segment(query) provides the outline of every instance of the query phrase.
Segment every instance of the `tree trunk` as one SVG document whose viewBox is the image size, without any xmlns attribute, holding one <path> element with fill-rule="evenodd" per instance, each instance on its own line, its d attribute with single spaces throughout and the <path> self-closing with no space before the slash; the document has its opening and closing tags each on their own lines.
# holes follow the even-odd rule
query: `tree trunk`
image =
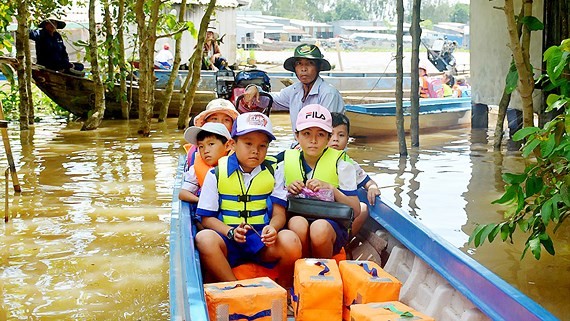
<svg viewBox="0 0 570 321">
<path fill-rule="evenodd" d="M 195 92 L 196 92 L 200 78 L 200 72 L 203 54 L 203 46 L 205 39 L 207 28 L 210 22 L 211 16 L 215 8 L 216 0 L 210 0 L 204 15 L 201 20 L 197 44 L 193 54 L 190 60 L 191 62 L 191 67 L 189 73 L 189 75 L 191 71 L 192 77 L 189 90 L 184 97 L 183 104 L 179 116 L 177 125 L 178 129 L 184 129 L 188 125 L 191 108 L 193 104 Z"/>
<path fill-rule="evenodd" d="M 115 55 L 113 43 L 113 28 L 111 18 L 111 11 L 110 13 L 111 8 L 108 0 L 103 0 L 104 14 L 105 38 L 105 42 L 107 54 L 107 84 L 114 84 L 114 65 L 113 60 Z"/>
<path fill-rule="evenodd" d="M 410 109 L 411 117 L 410 127 L 411 143 L 411 147 L 419 147 L 419 112 L 420 108 L 419 99 L 419 72 L 418 68 L 419 60 L 419 49 L 421 37 L 420 16 L 421 0 L 413 0 L 412 15 L 412 21 L 410 31 L 412 38 L 411 76 L 411 111 Z"/>
<path fill-rule="evenodd" d="M 25 46 L 25 42 L 29 40 L 27 21 L 28 16 L 27 5 L 27 0 L 23 0 L 18 3 L 18 16 L 17 14 L 18 25 L 16 39 L 16 52 L 18 63 L 16 68 L 18 79 L 18 83 L 20 98 L 19 110 L 20 116 L 19 120 L 20 130 L 27 130 L 32 122 L 34 121 L 29 119 L 29 110 L 33 107 L 29 105 L 29 95 L 27 82 L 29 81 L 27 77 L 26 67 Z"/>
<path fill-rule="evenodd" d="M 534 126 L 533 117 L 533 103 L 532 94 L 534 90 L 534 80 L 532 71 L 530 65 L 530 56 L 529 52 L 530 42 L 530 31 L 527 26 L 522 26 L 522 40 L 519 42 L 519 35 L 517 31 L 517 23 L 515 19 L 513 0 L 505 0 L 504 9 L 507 21 L 507 25 L 510 41 L 510 46 L 518 73 L 519 77 L 519 82 L 517 88 L 522 100 L 523 120 L 523 127 Z M 524 16 L 532 16 L 532 0 L 524 0 Z"/>
<path fill-rule="evenodd" d="M 506 88 L 505 88 L 498 106 L 498 113 L 497 122 L 495 127 L 494 138 L 494 151 L 500 151 L 504 132 L 504 122 L 506 114 L 507 109 L 511 99 L 511 94 L 508 94 Z"/>
<path fill-rule="evenodd" d="M 174 60 L 171 73 L 168 82 L 166 86 L 165 93 L 163 100 L 158 120 L 158 122 L 163 122 L 167 116 L 172 94 L 174 87 L 175 81 L 178 77 L 178 73 L 181 62 L 181 54 L 182 38 L 180 35 L 175 38 L 175 51 Z M 179 18 L 179 22 L 185 22 L 186 0 L 182 0 L 180 5 Z"/>
<path fill-rule="evenodd" d="M 152 2 L 148 21 L 146 21 L 146 16 L 144 12 L 144 0 L 137 0 L 135 9 L 137 20 L 140 44 L 140 49 L 139 53 L 140 57 L 139 70 L 140 74 L 139 85 L 139 121 L 140 121 L 138 133 L 145 137 L 150 136 L 150 126 L 153 114 L 154 104 L 154 47 L 156 40 L 156 34 L 158 15 L 161 2 L 157 1 Z"/>
<path fill-rule="evenodd" d="M 128 72 L 127 67 L 125 63 L 125 52 L 124 29 L 123 22 L 124 24 L 125 6 L 125 0 L 119 0 L 118 5 L 117 29 L 118 51 L 117 56 L 119 63 L 120 72 L 119 77 L 120 89 L 121 109 L 122 117 L 125 119 L 129 119 L 130 105 L 131 100 L 128 98 L 127 93 L 126 76 Z"/>
<path fill-rule="evenodd" d="M 28 123 L 32 125 L 35 121 L 35 114 L 33 98 L 32 89 L 32 59 L 30 47 L 29 34 L 29 30 L 27 27 L 25 34 L 24 49 L 25 55 L 26 87 L 28 95 Z M 26 20 L 30 19 L 29 18 L 29 11 L 26 15 Z M 25 1 L 27 6 L 27 0 L 26 1 Z"/>
<path fill-rule="evenodd" d="M 91 73 L 93 78 L 94 94 L 94 108 L 93 112 L 84 123 L 81 130 L 92 130 L 98 128 L 103 118 L 105 110 L 105 95 L 104 88 L 99 69 L 97 48 L 98 50 L 97 37 L 97 33 L 95 19 L 95 6 L 96 0 L 89 0 L 89 8 L 88 12 L 89 18 L 89 45 L 91 69 Z"/>
<path fill-rule="evenodd" d="M 399 152 L 401 157 L 407 156 L 407 150 L 405 133 L 403 107 L 403 33 L 404 7 L 403 0 L 397 0 L 397 40 L 396 67 L 397 71 L 396 88 L 396 123 L 398 139 Z"/>
</svg>

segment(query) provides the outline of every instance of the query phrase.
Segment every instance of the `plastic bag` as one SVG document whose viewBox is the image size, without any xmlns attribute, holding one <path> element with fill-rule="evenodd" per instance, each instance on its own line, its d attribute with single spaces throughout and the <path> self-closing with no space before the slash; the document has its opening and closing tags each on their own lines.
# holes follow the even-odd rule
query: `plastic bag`
<svg viewBox="0 0 570 321">
<path fill-rule="evenodd" d="M 308 188 L 304 187 L 303 187 L 301 191 L 302 192 L 297 195 L 290 195 L 291 197 L 302 198 L 313 199 L 325 201 L 329 201 L 333 202 L 334 200 L 334 193 L 332 189 L 319 189 L 321 190 L 315 192 Z"/>
</svg>

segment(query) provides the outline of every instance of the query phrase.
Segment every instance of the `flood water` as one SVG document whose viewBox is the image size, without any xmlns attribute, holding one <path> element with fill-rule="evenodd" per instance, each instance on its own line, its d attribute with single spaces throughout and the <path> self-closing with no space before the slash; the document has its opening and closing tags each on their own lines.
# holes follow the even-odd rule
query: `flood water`
<svg viewBox="0 0 570 321">
<path fill-rule="evenodd" d="M 98 131 L 80 132 L 80 124 L 53 120 L 37 124 L 33 130 L 20 133 L 12 126 L 9 131 L 23 193 L 15 197 L 10 184 L 9 199 L 10 222 L 0 227 L 0 320 L 169 320 L 168 285 L 168 233 L 173 181 L 183 142 L 182 133 L 176 130 L 176 119 L 170 119 L 164 124 L 154 124 L 150 138 L 138 138 L 138 121 L 105 121 Z M 516 245 L 496 243 L 475 249 L 465 243 L 476 224 L 499 221 L 503 208 L 489 203 L 501 195 L 503 184 L 500 178 L 502 171 L 520 171 L 525 167 L 517 152 L 494 153 L 486 132 L 473 132 L 466 128 L 420 136 L 421 148 L 411 152 L 408 159 L 401 160 L 397 155 L 398 145 L 394 140 L 356 140 L 350 144 L 349 154 L 361 163 L 381 188 L 382 197 L 393 202 L 417 218 L 428 227 L 518 288 L 563 320 L 570 312 L 567 299 L 570 295 L 570 227 L 561 228 L 555 237 L 556 257 L 546 255 L 538 262 L 529 255 L 520 261 L 524 237 L 519 235 Z M 272 152 L 288 146 L 291 138 L 288 115 L 272 115 L 279 142 L 272 147 Z M 3 147 L 0 156 L 0 170 L 8 167 Z M 4 212 L 5 179 L 2 175 L 0 194 Z"/>
</svg>

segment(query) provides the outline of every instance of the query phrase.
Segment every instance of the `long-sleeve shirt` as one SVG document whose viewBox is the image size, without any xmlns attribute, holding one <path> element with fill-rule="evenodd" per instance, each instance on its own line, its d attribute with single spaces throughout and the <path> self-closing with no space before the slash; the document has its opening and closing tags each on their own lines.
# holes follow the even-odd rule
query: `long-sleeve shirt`
<svg viewBox="0 0 570 321">
<path fill-rule="evenodd" d="M 68 69 L 70 66 L 69 58 L 61 35 L 56 31 L 51 35 L 44 29 L 30 31 L 29 36 L 30 39 L 35 41 L 36 47 L 37 64 L 41 65 L 49 69 L 56 70 Z"/>
</svg>

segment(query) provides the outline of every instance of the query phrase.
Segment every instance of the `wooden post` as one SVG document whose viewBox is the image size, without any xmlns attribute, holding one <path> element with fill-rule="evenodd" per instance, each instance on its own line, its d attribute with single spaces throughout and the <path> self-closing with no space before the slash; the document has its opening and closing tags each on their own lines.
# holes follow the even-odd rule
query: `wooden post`
<svg viewBox="0 0 570 321">
<path fill-rule="evenodd" d="M 403 0 L 398 0 L 397 3 L 397 43 L 396 66 L 397 71 L 396 90 L 396 124 L 398 140 L 399 152 L 401 157 L 405 157 L 408 155 L 407 150 L 405 132 L 404 123 L 403 100 L 403 33 L 404 11 L 404 7 Z"/>
<path fill-rule="evenodd" d="M 14 161 L 11 150 L 7 129 L 8 122 L 4 120 L 3 108 L 0 100 L 0 130 L 6 152 L 8 163 L 12 178 L 14 190 L 16 193 L 20 193 L 21 189 L 18 178 Z"/>
</svg>

